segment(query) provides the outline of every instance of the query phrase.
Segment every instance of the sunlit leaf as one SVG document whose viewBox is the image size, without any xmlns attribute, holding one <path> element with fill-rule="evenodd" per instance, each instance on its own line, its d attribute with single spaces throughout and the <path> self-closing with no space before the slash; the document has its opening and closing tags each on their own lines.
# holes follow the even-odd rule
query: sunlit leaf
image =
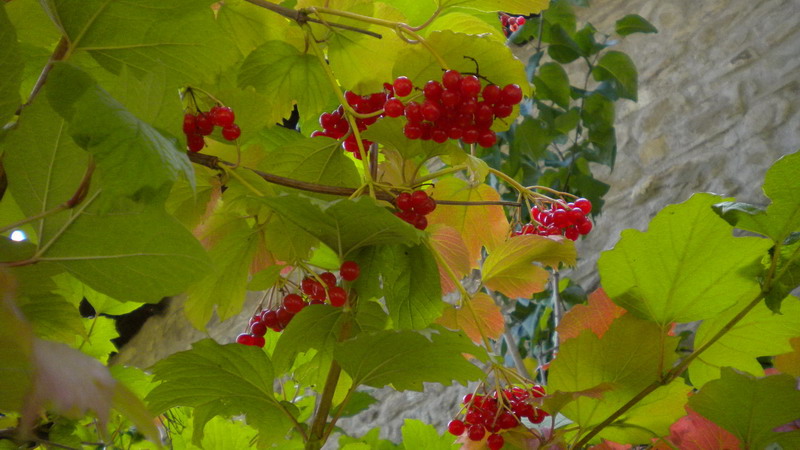
<svg viewBox="0 0 800 450">
<path fill-rule="evenodd" d="M 734 435 L 718 425 L 702 416 L 687 406 L 686 407 L 688 414 L 680 419 L 670 427 L 670 433 L 669 438 L 670 442 L 678 448 L 685 450 L 725 449 L 738 450 L 740 447 L 740 442 Z"/>
<path fill-rule="evenodd" d="M 384 247 L 381 251 L 381 263 L 384 268 L 388 265 L 393 266 L 388 270 L 382 271 L 383 291 L 387 309 L 395 327 L 402 329 L 420 329 L 427 326 L 440 316 L 445 304 L 441 299 L 441 288 L 439 284 L 439 277 L 434 257 L 426 247 L 421 245 L 410 247 L 395 245 Z"/>
<path fill-rule="evenodd" d="M 0 73 L 5 74 L 0 80 L 0 124 L 5 124 L 14 114 L 20 103 L 19 91 L 22 78 L 24 65 L 15 30 L 8 17 L 4 5 L 0 5 Z"/>
<path fill-rule="evenodd" d="M 792 377 L 784 374 L 758 378 L 725 367 L 721 372 L 721 378 L 707 383 L 700 392 L 690 398 L 689 404 L 694 411 L 729 431 L 739 439 L 744 448 L 766 448 L 773 444 L 777 444 L 784 448 L 797 448 L 800 444 L 800 430 L 788 432 L 775 432 L 774 429 L 791 422 L 800 417 L 800 392 L 796 388 L 796 380 Z"/>
<path fill-rule="evenodd" d="M 446 432 L 441 435 L 434 426 L 415 419 L 405 419 L 401 431 L 403 439 L 403 444 L 406 449 L 446 450 L 456 449 L 460 446 L 454 443 L 453 436 Z"/>
<path fill-rule="evenodd" d="M 459 280 L 453 280 L 449 273 L 437 259 L 437 265 L 439 266 L 440 282 L 442 289 L 442 293 L 446 294 L 456 289 L 455 283 L 468 274 L 470 270 L 469 253 L 458 231 L 453 228 L 446 225 L 437 224 L 429 227 L 427 230 L 430 235 L 430 241 L 433 251 L 438 252 L 444 262 Z"/>
<path fill-rule="evenodd" d="M 450 226 L 459 231 L 469 252 L 471 266 L 476 268 L 481 255 L 481 248 L 486 247 L 490 252 L 504 241 L 509 231 L 509 225 L 502 206 L 490 205 L 440 205 L 428 217 L 429 225 L 442 224 Z M 462 180 L 453 177 L 449 177 L 437 182 L 431 196 L 438 200 L 448 200 L 477 202 L 482 201 L 499 201 L 500 197 L 497 191 L 484 183 L 474 187 Z"/>
<path fill-rule="evenodd" d="M 505 329 L 504 317 L 500 308 L 488 294 L 478 293 L 471 298 L 463 300 L 463 305 L 459 308 L 451 306 L 445 307 L 442 316 L 435 322 L 450 329 L 460 330 L 467 334 L 473 342 L 480 344 L 484 341 L 484 337 L 497 340 L 502 336 Z"/>
<path fill-rule="evenodd" d="M 598 338 L 602 338 L 604 334 L 614 320 L 624 314 L 625 310 L 613 303 L 603 290 L 600 288 L 588 295 L 588 305 L 576 305 L 567 312 L 559 323 L 556 329 L 561 343 L 569 339 L 578 337 L 583 330 L 590 329 Z"/>
<path fill-rule="evenodd" d="M 605 291 L 619 305 L 638 316 L 665 326 L 673 322 L 686 322 L 713 317 L 735 304 L 739 299 L 752 298 L 761 290 L 753 276 L 759 268 L 758 263 L 771 244 L 768 240 L 751 237 L 732 237 L 732 227 L 717 217 L 710 207 L 722 198 L 708 194 L 696 194 L 684 203 L 666 207 L 651 221 L 648 231 L 625 230 L 615 248 L 602 254 L 597 264 Z"/>
<path fill-rule="evenodd" d="M 549 3 L 547 0 L 487 0 L 439 0 L 439 4 L 443 7 L 462 6 L 476 9 L 484 11 L 503 11 L 509 14 L 522 15 L 528 15 L 538 13 L 547 8 Z"/>
<path fill-rule="evenodd" d="M 800 337 L 795 337 L 790 340 L 793 351 L 777 355 L 774 359 L 774 365 L 776 369 L 783 373 L 789 374 L 796 377 L 800 377 Z"/>
<path fill-rule="evenodd" d="M 513 237 L 491 250 L 483 265 L 482 275 L 484 284 L 491 289 L 499 291 L 509 297 L 529 297 L 533 294 L 544 290 L 549 274 L 542 266 L 557 268 L 562 263 L 568 266 L 574 265 L 577 256 L 573 242 L 560 237 L 555 238 L 533 235 L 523 235 Z"/>
</svg>

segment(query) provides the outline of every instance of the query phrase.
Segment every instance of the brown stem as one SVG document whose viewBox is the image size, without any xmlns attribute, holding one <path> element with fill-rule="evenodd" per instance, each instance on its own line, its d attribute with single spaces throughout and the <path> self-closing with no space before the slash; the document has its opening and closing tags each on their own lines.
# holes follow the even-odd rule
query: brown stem
<svg viewBox="0 0 800 450">
<path fill-rule="evenodd" d="M 355 193 L 357 189 L 352 188 L 332 186 L 306 182 L 290 178 L 267 173 L 259 170 L 241 166 L 241 167 L 251 171 L 259 176 L 266 181 L 275 184 L 305 191 L 325 194 L 349 197 Z M 222 166 L 234 167 L 234 164 L 220 159 L 214 156 L 200 153 L 187 152 L 187 155 L 192 162 L 216 170 L 223 170 Z M 519 207 L 521 204 L 517 202 L 499 201 L 480 201 L 474 202 L 443 200 L 436 200 L 437 205 L 450 205 L 473 206 L 494 205 Z M 389 202 L 393 202 L 394 198 L 390 193 L 379 191 L 375 193 L 377 199 Z"/>
<path fill-rule="evenodd" d="M 66 36 L 62 36 L 50 58 L 40 74 L 29 96 L 28 100 L 17 109 L 16 114 L 19 115 L 23 109 L 30 105 L 37 96 L 41 89 L 43 87 L 52 68 L 54 63 L 63 59 L 69 48 L 69 43 Z"/>
<path fill-rule="evenodd" d="M 381 39 L 382 35 L 368 30 L 343 24 L 333 23 L 325 23 L 321 20 L 309 17 L 305 12 L 281 6 L 277 4 L 268 2 L 265 0 L 246 0 L 247 2 L 274 12 L 297 22 L 301 25 L 308 22 L 323 24 L 327 26 L 343 29 L 371 36 L 376 38 Z"/>
</svg>

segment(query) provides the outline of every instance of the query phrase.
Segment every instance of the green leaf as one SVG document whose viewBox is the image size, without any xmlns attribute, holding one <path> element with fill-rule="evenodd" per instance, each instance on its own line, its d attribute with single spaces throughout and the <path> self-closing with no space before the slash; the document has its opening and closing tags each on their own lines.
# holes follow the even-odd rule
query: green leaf
<svg viewBox="0 0 800 450">
<path fill-rule="evenodd" d="M 324 70 L 319 61 L 312 53 L 304 53 L 283 41 L 273 40 L 265 43 L 249 54 L 241 66 L 238 76 L 238 83 L 241 88 L 252 86 L 259 92 L 265 94 L 273 114 L 264 120 L 270 123 L 279 122 L 282 117 L 288 116 L 292 109 L 292 102 L 297 101 L 302 123 L 314 119 L 332 103 L 339 103 L 334 101 L 333 92 Z"/>
<path fill-rule="evenodd" d="M 555 136 L 549 128 L 546 123 L 539 119 L 529 117 L 525 117 L 522 122 L 516 125 L 514 129 L 514 138 L 510 140 L 511 151 L 527 156 L 535 160 L 543 157 L 546 149 L 553 140 Z"/>
<path fill-rule="evenodd" d="M 343 434 L 339 439 L 339 443 L 341 450 L 392 450 L 400 447 L 389 440 L 379 439 L 380 429 L 378 428 L 374 428 L 359 438 L 351 437 Z"/>
<path fill-rule="evenodd" d="M 582 114 L 582 118 L 583 122 L 589 130 L 603 130 L 613 128 L 615 117 L 614 103 L 599 93 L 592 93 L 586 97 Z"/>
<path fill-rule="evenodd" d="M 286 177 L 305 182 L 334 186 L 351 187 L 359 186 L 360 176 L 354 165 L 352 160 L 345 156 L 341 146 L 341 142 L 325 137 L 316 137 L 296 140 L 267 151 L 264 159 L 258 168 L 272 174 Z"/>
<path fill-rule="evenodd" d="M 536 97 L 539 99 L 548 99 L 565 109 L 569 108 L 570 98 L 570 82 L 565 70 L 561 64 L 550 62 L 540 67 L 534 80 L 534 84 L 536 88 Z"/>
<path fill-rule="evenodd" d="M 104 294 L 98 292 L 66 273 L 62 273 L 52 278 L 58 287 L 55 292 L 67 299 L 75 308 L 79 307 L 81 301 L 85 298 L 95 311 L 95 315 L 105 314 L 110 315 L 120 315 L 128 313 L 143 305 L 138 302 L 120 302 Z"/>
<path fill-rule="evenodd" d="M 19 306 L 26 318 L 30 321 L 37 336 L 43 338 L 72 344 L 77 336 L 86 336 L 86 331 L 78 307 L 57 295 L 35 295 L 19 298 Z"/>
<path fill-rule="evenodd" d="M 600 58 L 592 71 L 594 79 L 598 81 L 605 81 L 612 84 L 616 93 L 619 97 L 637 101 L 638 81 L 638 72 L 632 60 L 627 54 L 617 51 L 608 51 Z"/>
<path fill-rule="evenodd" d="M 322 203 L 301 195 L 284 195 L 261 199 L 274 211 L 323 242 L 344 257 L 354 250 L 365 246 L 397 243 L 410 244 L 418 243 L 422 234 L 367 197 L 363 197 L 353 200 L 344 199 L 326 203 Z"/>
<path fill-rule="evenodd" d="M 774 313 L 781 313 L 781 305 L 785 297 L 800 285 L 800 242 L 792 243 L 794 244 L 781 246 L 775 273 L 781 274 L 774 281 L 765 299 L 765 303 Z"/>
<path fill-rule="evenodd" d="M 151 126 L 139 120 L 96 84 L 90 76 L 81 70 L 64 63 L 55 65 L 49 76 L 47 94 L 51 104 L 70 123 L 68 131 L 75 142 L 94 156 L 97 166 L 98 183 L 107 193 L 102 202 L 109 202 L 118 196 L 144 202 L 158 200 L 161 194 L 169 189 L 180 173 L 190 181 L 194 180 L 194 171 L 185 153 L 179 151 L 174 140 L 167 139 Z"/>
<path fill-rule="evenodd" d="M 341 308 L 336 308 L 329 305 L 310 305 L 294 316 L 289 324 L 281 334 L 276 345 L 272 358 L 276 374 L 281 375 L 290 372 L 298 354 L 313 349 L 317 350 L 318 354 L 325 354 L 330 359 L 333 354 L 333 348 L 338 339 L 344 318 Z"/>
<path fill-rule="evenodd" d="M 612 322 L 607 332 L 600 339 L 590 330 L 584 330 L 578 337 L 564 341 L 561 345 L 558 356 L 550 365 L 548 389 L 553 391 L 572 392 L 588 391 L 606 383 L 611 383 L 610 389 L 604 391 L 601 398 L 579 396 L 572 402 L 564 406 L 561 413 L 585 429 L 598 424 L 640 392 L 645 387 L 661 378 L 660 370 L 667 370 L 678 357 L 674 352 L 678 338 L 667 336 L 666 330 L 650 322 L 640 320 L 629 314 L 625 314 Z M 667 434 L 671 424 L 686 413 L 683 408 L 689 388 L 680 379 L 654 391 L 612 424 L 601 431 L 598 437 L 621 443 L 649 442 L 652 436 Z"/>
<path fill-rule="evenodd" d="M 272 265 L 263 270 L 260 271 L 253 275 L 247 285 L 247 290 L 254 291 L 263 291 L 273 287 L 280 277 L 280 272 L 285 267 L 277 265 Z"/>
<path fill-rule="evenodd" d="M 758 376 L 764 376 L 764 370 L 756 358 L 763 356 L 772 356 L 793 351 L 789 339 L 800 335 L 800 301 L 795 297 L 790 297 L 784 304 L 783 315 L 774 314 L 763 302 L 758 305 L 692 362 L 688 369 L 692 385 L 698 389 L 709 381 L 719 378 L 721 368 L 729 367 Z M 703 346 L 753 300 L 746 299 L 727 311 L 713 318 L 704 321 L 698 329 L 694 339 L 695 349 Z"/>
<path fill-rule="evenodd" d="M 454 442 L 454 437 L 446 432 L 441 436 L 434 426 L 415 419 L 405 419 L 403 427 L 401 429 L 403 440 L 403 446 L 409 450 L 419 449 L 434 450 L 452 450 L 460 448 L 460 444 Z"/>
<path fill-rule="evenodd" d="M 687 202 L 666 207 L 651 221 L 648 231 L 625 230 L 615 248 L 602 254 L 598 262 L 602 283 L 608 295 L 617 303 L 638 316 L 665 326 L 673 322 L 687 322 L 714 317 L 744 298 L 753 298 L 761 289 L 754 277 L 756 270 L 760 270 L 760 261 L 770 246 L 769 240 L 751 237 L 732 237 L 732 226 L 717 218 L 710 206 L 721 201 L 720 197 L 708 194 L 695 194 Z"/>
<path fill-rule="evenodd" d="M 408 247 L 397 245 L 383 247 L 381 268 L 391 266 L 390 270 L 381 272 L 384 289 L 385 302 L 394 326 L 400 329 L 420 329 L 427 326 L 440 316 L 445 305 L 441 297 L 441 289 L 438 270 L 434 257 L 426 246 L 422 245 Z"/>
<path fill-rule="evenodd" d="M 344 405 L 340 405 L 335 411 L 333 416 L 349 417 L 353 416 L 367 409 L 371 405 L 377 402 L 378 400 L 372 396 L 364 392 L 356 391 L 351 396 L 348 402 Z"/>
<path fill-rule="evenodd" d="M 575 60 L 581 55 L 582 50 L 578 45 L 562 27 L 561 25 L 556 24 L 549 28 L 549 44 L 547 51 L 549 56 L 559 63 L 566 64 Z"/>
<path fill-rule="evenodd" d="M 566 0 L 552 1 L 550 7 L 545 10 L 543 14 L 543 17 L 547 24 L 560 26 L 565 31 L 568 33 L 574 33 L 576 29 L 577 19 L 574 10 Z"/>
<path fill-rule="evenodd" d="M 23 314 L 12 301 L 12 280 L 5 273 L 0 273 L 0 409 L 7 411 L 22 411 L 24 400 L 30 386 L 30 374 L 34 368 L 31 360 L 33 352 L 33 333 L 30 326 L 25 320 Z"/>
<path fill-rule="evenodd" d="M 462 384 L 475 380 L 482 379 L 485 375 L 482 371 L 463 357 L 461 353 L 467 353 L 483 359 L 487 356 L 485 350 L 476 346 L 463 334 L 452 332 L 439 327 L 431 330 L 414 331 L 408 330 L 398 331 L 390 330 L 371 333 L 362 333 L 355 338 L 338 344 L 335 349 L 335 358 L 346 372 L 352 377 L 355 384 L 364 384 L 375 387 L 383 387 L 390 384 L 397 390 L 423 390 L 422 382 L 434 382 L 450 385 L 454 380 Z"/>
<path fill-rule="evenodd" d="M 380 143 L 386 148 L 396 151 L 406 159 L 412 159 L 416 157 L 421 156 L 423 160 L 427 160 L 433 157 L 448 154 L 463 154 L 462 150 L 450 140 L 442 144 L 437 143 L 431 140 L 410 140 L 403 134 L 404 121 L 392 118 L 381 118 L 361 135 L 366 139 L 372 140 Z"/>
<path fill-rule="evenodd" d="M 233 44 L 215 21 L 211 5 L 214 0 L 178 0 L 165 4 L 159 0 L 145 0 L 134 2 L 111 2 L 107 0 L 67 1 L 59 0 L 48 3 L 46 9 L 54 22 L 67 37 L 71 52 L 86 51 L 104 67 L 114 73 L 119 73 L 125 65 L 139 75 L 163 67 L 169 75 L 173 88 L 189 82 L 198 82 L 212 79 L 240 57 Z"/>
<path fill-rule="evenodd" d="M 505 41 L 506 38 L 501 31 L 496 25 L 497 21 L 497 17 L 496 13 L 491 13 L 481 14 L 474 11 L 470 11 L 466 12 L 460 9 L 453 8 L 442 14 L 435 19 L 431 25 L 422 30 L 423 33 L 433 31 L 452 30 L 467 34 L 478 35 L 488 35 L 493 38 Z"/>
<path fill-rule="evenodd" d="M 83 336 L 76 336 L 71 346 L 96 359 L 105 364 L 108 360 L 111 353 L 117 351 L 116 346 L 110 341 L 120 336 L 116 329 L 116 324 L 115 320 L 105 317 L 97 316 L 91 319 L 82 319 L 86 330 Z"/>
<path fill-rule="evenodd" d="M 548 7 L 548 0 L 439 0 L 440 7 L 445 8 L 457 6 L 492 12 L 503 11 L 509 14 L 520 15 L 524 15 L 537 14 Z"/>
<path fill-rule="evenodd" d="M 577 126 L 580 120 L 580 109 L 576 107 L 564 113 L 557 116 L 554 121 L 554 127 L 555 131 L 563 135 L 566 135 Z"/>
<path fill-rule="evenodd" d="M 256 48 L 269 40 L 284 39 L 292 33 L 293 29 L 299 33 L 298 27 L 293 27 L 288 19 L 264 8 L 254 8 L 253 5 L 243 0 L 235 0 L 222 3 L 217 12 L 217 21 L 221 29 L 230 36 L 232 41 L 243 55 L 248 54 Z"/>
<path fill-rule="evenodd" d="M 193 441 L 196 445 L 202 440 L 205 424 L 216 415 L 230 417 L 242 414 L 246 415 L 247 423 L 257 428 L 264 438 L 269 437 L 275 440 L 283 439 L 284 435 L 291 427 L 291 423 L 283 411 L 283 407 L 273 396 L 274 373 L 272 364 L 261 348 L 236 344 L 220 345 L 209 338 L 193 344 L 192 350 L 176 353 L 153 366 L 154 380 L 162 383 L 151 391 L 146 400 L 153 411 L 162 412 L 177 405 L 194 407 L 194 432 Z"/>
<path fill-rule="evenodd" d="M 657 33 L 658 31 L 656 27 L 642 17 L 636 14 L 630 14 L 616 21 L 615 28 L 616 33 L 622 36 L 626 36 L 635 33 Z"/>
<path fill-rule="evenodd" d="M 211 318 L 216 308 L 216 315 L 223 321 L 240 313 L 247 293 L 247 283 L 250 267 L 260 242 L 260 227 L 251 228 L 245 219 L 235 217 L 223 222 L 219 227 L 218 232 L 224 233 L 208 252 L 213 265 L 211 270 L 200 282 L 188 288 L 185 312 L 187 317 L 195 328 L 202 330 Z"/>
<path fill-rule="evenodd" d="M 25 62 L 22 58 L 17 38 L 16 30 L 10 21 L 3 3 L 0 7 L 0 72 L 3 76 L 0 80 L 0 124 L 6 124 L 14 115 L 16 110 L 21 103 L 19 94 Z"/>
<path fill-rule="evenodd" d="M 800 417 L 800 392 L 796 388 L 796 381 L 793 377 L 783 374 L 766 377 L 760 379 L 725 367 L 721 372 L 721 378 L 707 383 L 700 392 L 690 398 L 689 404 L 693 410 L 734 434 L 746 448 L 767 448 L 776 443 L 782 448 L 797 448 L 800 444 L 800 431 L 775 432 L 775 428 L 788 424 Z"/>
</svg>

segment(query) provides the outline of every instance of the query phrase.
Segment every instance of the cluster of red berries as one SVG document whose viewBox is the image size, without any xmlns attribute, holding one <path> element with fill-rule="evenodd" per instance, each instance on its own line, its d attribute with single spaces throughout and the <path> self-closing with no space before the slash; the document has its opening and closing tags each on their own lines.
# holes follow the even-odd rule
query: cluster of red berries
<svg viewBox="0 0 800 450">
<path fill-rule="evenodd" d="M 280 333 L 288 325 L 294 316 L 307 306 L 315 304 L 324 304 L 326 300 L 334 307 L 342 307 L 347 301 L 347 293 L 345 289 L 337 285 L 337 276 L 330 272 L 324 272 L 318 275 L 322 282 L 313 277 L 305 277 L 301 283 L 301 293 L 290 293 L 284 296 L 281 306 L 275 309 L 267 308 L 256 314 L 249 320 L 248 331 L 237 336 L 236 342 L 245 345 L 264 347 L 265 343 L 264 337 L 268 328 Z M 357 279 L 360 273 L 360 268 L 355 261 L 345 261 L 340 268 L 340 275 L 343 280 L 350 281 Z"/>
<path fill-rule="evenodd" d="M 404 128 L 404 135 L 410 139 L 432 140 L 438 143 L 443 143 L 449 139 L 456 140 L 460 139 L 466 144 L 477 144 L 485 148 L 493 146 L 497 139 L 495 132 L 490 129 L 495 119 L 509 117 L 513 111 L 513 107 L 521 102 L 523 94 L 521 88 L 515 84 L 508 84 L 502 88 L 492 83 L 483 87 L 479 78 L 474 75 L 464 75 L 454 70 L 448 70 L 443 73 L 441 82 L 433 80 L 427 82 L 422 90 L 424 97 L 424 102 L 410 101 L 404 104 L 399 98 L 390 98 L 384 106 L 384 114 L 389 117 L 398 117 L 404 114 L 408 122 Z M 414 85 L 407 77 L 399 77 L 394 82 L 393 86 L 396 97 L 405 97 L 411 94 Z"/>
<path fill-rule="evenodd" d="M 523 16 L 513 16 L 503 13 L 500 16 L 500 18 L 504 34 L 507 38 L 511 34 L 515 32 L 526 23 L 526 18 Z"/>
<path fill-rule="evenodd" d="M 198 111 L 196 114 L 188 113 L 184 114 L 183 129 L 187 139 L 187 149 L 192 152 L 197 152 L 205 147 L 204 136 L 210 135 L 213 131 L 215 126 L 222 128 L 222 135 L 227 141 L 232 141 L 238 138 L 241 133 L 239 126 L 234 123 L 235 119 L 235 115 L 231 108 L 217 105 L 213 107 L 206 113 Z"/>
<path fill-rule="evenodd" d="M 487 445 L 490 450 L 497 450 L 502 448 L 505 442 L 501 432 L 518 427 L 522 418 L 527 418 L 531 423 L 540 424 L 549 414 L 531 405 L 528 400 L 545 396 L 545 392 L 543 386 L 535 385 L 527 389 L 519 387 L 513 387 L 488 395 L 467 394 L 462 401 L 466 408 L 463 420 L 455 419 L 449 422 L 447 431 L 456 436 L 462 436 L 466 431 L 469 441 L 482 441 L 488 432 Z"/>
<path fill-rule="evenodd" d="M 531 210 L 531 218 L 538 224 L 530 223 L 523 225 L 520 231 L 515 232 L 514 235 L 520 235 L 535 234 L 543 236 L 552 235 L 562 235 L 574 241 L 580 236 L 588 234 L 592 229 L 593 225 L 586 216 L 592 209 L 592 204 L 588 199 L 580 198 L 573 202 L 567 203 L 558 202 L 549 209 L 540 209 L 534 206 Z"/>
<path fill-rule="evenodd" d="M 412 193 L 404 192 L 398 195 L 395 200 L 395 206 L 400 210 L 393 214 L 420 230 L 424 230 L 428 224 L 426 216 L 436 209 L 436 203 L 434 199 L 428 196 L 426 192 L 418 190 Z"/>
<path fill-rule="evenodd" d="M 343 148 L 352 153 L 355 158 L 361 159 L 355 134 L 351 132 L 350 126 L 344 112 L 344 107 L 340 105 L 336 110 L 321 114 L 319 122 L 323 129 L 312 132 L 311 137 L 326 136 L 335 139 L 344 139 Z M 368 126 L 374 124 L 383 114 L 377 114 L 384 106 L 388 98 L 392 97 L 391 85 L 386 84 L 386 89 L 382 92 L 361 96 L 350 91 L 345 91 L 345 98 L 348 104 L 359 114 L 376 114 L 370 117 L 354 119 L 359 132 L 364 132 Z M 363 139 L 362 143 L 366 152 L 372 144 L 372 141 Z"/>
</svg>

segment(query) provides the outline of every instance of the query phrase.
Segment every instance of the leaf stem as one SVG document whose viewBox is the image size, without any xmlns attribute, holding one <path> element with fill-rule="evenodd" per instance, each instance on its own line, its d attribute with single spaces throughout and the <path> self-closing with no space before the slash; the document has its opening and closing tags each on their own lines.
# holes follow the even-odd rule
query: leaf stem
<svg viewBox="0 0 800 450">
<path fill-rule="evenodd" d="M 380 34 L 370 31 L 348 25 L 332 23 L 324 23 L 323 21 L 309 17 L 306 12 L 284 7 L 274 3 L 269 2 L 265 0 L 244 0 L 249 3 L 266 9 L 295 21 L 301 25 L 307 22 L 317 23 L 332 27 L 339 28 L 367 35 L 380 39 L 383 37 Z"/>
<path fill-rule="evenodd" d="M 20 115 L 23 109 L 31 105 L 34 100 L 38 95 L 44 85 L 55 62 L 63 60 L 67 54 L 69 47 L 69 41 L 66 36 L 62 35 L 53 53 L 40 74 L 29 95 L 28 100 L 17 109 L 16 114 Z"/>
</svg>

